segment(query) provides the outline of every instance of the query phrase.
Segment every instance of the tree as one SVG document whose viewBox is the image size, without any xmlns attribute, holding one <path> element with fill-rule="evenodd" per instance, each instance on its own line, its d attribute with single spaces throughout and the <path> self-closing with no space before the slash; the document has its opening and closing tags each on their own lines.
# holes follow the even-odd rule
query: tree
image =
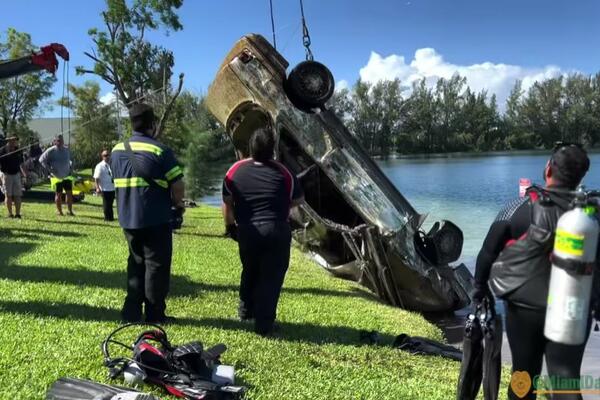
<svg viewBox="0 0 600 400">
<path fill-rule="evenodd" d="M 188 144 L 183 157 L 186 167 L 186 193 L 193 198 L 198 198 L 214 191 L 214 185 L 217 180 L 222 178 L 228 165 L 235 157 L 232 142 L 227 136 L 223 128 L 210 113 L 205 106 L 204 100 L 190 93 L 183 93 L 178 100 L 179 106 L 184 111 L 185 119 L 184 124 L 188 132 Z"/>
<path fill-rule="evenodd" d="M 462 93 L 466 84 L 466 79 L 455 73 L 450 79 L 441 78 L 437 81 L 435 93 L 436 108 L 437 110 L 436 116 L 438 131 L 436 145 L 437 151 L 446 151 L 451 150 L 449 147 L 449 139 L 463 130 L 461 115 L 461 111 L 463 104 Z"/>
<path fill-rule="evenodd" d="M 104 149 L 111 150 L 118 140 L 118 134 L 115 106 L 103 104 L 100 100 L 100 87 L 97 82 L 87 81 L 81 86 L 70 85 L 68 89 L 71 93 L 73 98 L 70 103 L 75 116 L 74 127 L 74 143 L 72 147 L 74 159 L 78 167 L 93 167 L 99 160 L 99 154 Z M 66 99 L 61 99 L 62 103 L 66 105 Z"/>
<path fill-rule="evenodd" d="M 36 138 L 34 133 L 27 128 L 27 123 L 35 113 L 45 106 L 44 102 L 52 93 L 51 88 L 56 79 L 46 72 L 37 72 L 6 79 L 0 81 L 0 128 L 5 135 L 15 134 L 24 142 L 28 142 Z M 30 34 L 19 32 L 10 27 L 7 32 L 6 42 L 0 42 L 0 59 L 10 59 L 20 57 L 32 52 L 36 46 L 32 45 Z"/>
<path fill-rule="evenodd" d="M 174 57 L 171 51 L 151 43 L 146 38 L 147 33 L 162 27 L 168 32 L 181 30 L 182 26 L 176 12 L 181 6 L 184 0 L 133 0 L 130 7 L 125 0 L 106 0 L 106 11 L 101 13 L 105 24 L 105 31 L 94 28 L 88 32 L 95 46 L 94 51 L 85 53 L 94 63 L 91 69 L 78 66 L 77 71 L 82 74 L 88 73 L 96 75 L 105 81 L 114 86 L 123 102 L 129 107 L 138 102 L 144 101 L 152 104 L 160 117 L 157 131 L 158 135 L 163 131 L 176 99 L 181 90 L 183 82 L 183 73 L 179 78 L 179 86 L 175 89 L 171 89 L 170 81 L 174 64 Z"/>
<path fill-rule="evenodd" d="M 343 122 L 347 122 L 351 118 L 351 114 L 353 105 L 350 91 L 346 87 L 340 90 L 336 90 L 331 98 L 328 102 L 327 107 Z"/>
<path fill-rule="evenodd" d="M 403 131 L 407 133 L 414 143 L 412 150 L 415 152 L 429 153 L 437 150 L 436 143 L 435 144 L 437 125 L 436 127 L 437 104 L 435 101 L 433 91 L 428 87 L 425 79 L 413 83 L 412 93 L 408 101 L 406 119 L 403 125 Z M 398 147 L 398 152 L 404 152 L 402 147 Z"/>
<path fill-rule="evenodd" d="M 355 84 L 352 95 L 348 99 L 351 103 L 347 105 L 342 103 L 340 107 L 347 107 L 350 111 L 349 125 L 361 143 L 370 154 L 376 154 L 384 158 L 388 157 L 392 150 L 395 137 L 400 125 L 400 114 L 403 104 L 400 81 L 396 79 L 389 81 L 379 81 L 373 85 L 360 80 Z"/>
</svg>

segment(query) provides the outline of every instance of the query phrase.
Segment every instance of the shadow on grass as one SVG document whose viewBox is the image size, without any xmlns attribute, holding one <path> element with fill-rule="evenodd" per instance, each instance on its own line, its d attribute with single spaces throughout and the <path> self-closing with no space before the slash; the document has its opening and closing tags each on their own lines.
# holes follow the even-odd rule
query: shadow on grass
<svg viewBox="0 0 600 400">
<path fill-rule="evenodd" d="M 48 223 L 70 225 L 76 225 L 90 227 L 88 226 L 93 226 L 111 228 L 116 228 L 120 229 L 119 225 L 112 225 L 107 223 L 105 224 L 101 224 L 90 222 L 90 223 L 77 221 L 73 219 L 75 217 L 71 217 L 66 215 L 64 216 L 56 216 L 55 220 L 35 218 L 30 220 L 44 223 Z M 77 211 L 75 208 L 74 211 L 75 215 L 77 216 Z M 86 216 L 82 216 L 82 218 L 89 218 Z"/>
<path fill-rule="evenodd" d="M 225 239 L 230 240 L 229 237 L 224 236 L 224 234 L 219 234 L 199 233 L 194 233 L 186 232 L 174 231 L 175 236 L 176 235 L 191 236 L 208 238 L 212 238 Z"/>
<path fill-rule="evenodd" d="M 18 243 L 1 243 L 0 249 L 0 279 L 7 279 L 20 282 L 41 283 L 60 283 L 112 289 L 126 289 L 126 278 L 125 265 L 122 271 L 98 271 L 86 269 L 78 269 L 65 267 L 26 266 L 8 265 L 5 257 L 10 254 L 4 250 L 10 248 L 12 253 L 19 254 L 32 249 L 34 245 Z M 178 275 L 172 275 L 171 280 L 169 297 L 188 296 L 201 296 L 203 292 L 237 292 L 239 288 L 237 285 L 225 284 L 215 284 L 195 282 L 184 276 Z M 335 296 L 342 297 L 363 296 L 357 293 L 307 287 L 305 288 L 283 288 L 283 293 L 294 294 L 307 294 L 319 296 Z"/>
<path fill-rule="evenodd" d="M 93 321 L 121 321 L 120 310 L 104 307 L 70 303 L 55 303 L 51 304 L 39 301 L 12 301 L 0 300 L 0 311 L 44 318 L 50 317 L 68 320 Z M 361 330 L 349 327 L 339 326 L 326 326 L 310 324 L 279 322 L 280 330 L 270 339 L 295 342 L 305 342 L 321 344 L 365 345 L 360 340 Z M 200 319 L 184 318 L 177 318 L 174 324 L 183 326 L 188 325 L 199 327 L 210 327 L 218 329 L 252 332 L 253 327 L 251 323 L 222 318 L 204 318 Z M 380 335 L 380 344 L 385 345 L 393 342 L 394 337 L 390 335 Z"/>
<path fill-rule="evenodd" d="M 361 341 L 361 330 L 354 328 L 342 326 L 327 326 L 304 323 L 276 322 L 280 330 L 270 338 L 277 340 L 299 342 L 308 342 L 318 344 L 334 344 L 357 345 L 364 345 Z M 202 326 L 207 326 L 219 329 L 241 331 L 253 332 L 253 324 L 248 322 L 243 322 L 238 320 L 222 318 L 202 318 L 194 322 Z M 390 335 L 380 334 L 380 343 L 385 344 L 391 344 L 395 338 Z M 180 322 L 185 323 L 185 319 Z"/>
<path fill-rule="evenodd" d="M 125 294 L 126 286 L 126 278 L 125 265 L 122 271 L 97 271 L 84 269 L 44 267 L 45 266 L 23 266 L 11 265 L 7 266 L 6 263 L 0 265 L 0 279 L 7 279 L 20 282 L 41 283 L 57 283 L 114 289 L 122 289 Z M 197 283 L 190 280 L 186 277 L 178 275 L 171 275 L 171 286 L 169 297 L 186 296 L 199 296 L 204 292 L 227 290 L 237 290 L 237 288 L 231 287 Z M 0 254 L 0 263 L 3 257 Z"/>
<path fill-rule="evenodd" d="M 119 310 L 109 308 L 79 304 L 65 303 L 56 303 L 52 304 L 36 301 L 29 301 L 25 302 L 17 301 L 6 301 L 0 300 L 0 310 L 7 312 L 16 313 L 26 315 L 33 315 L 37 317 L 53 317 L 71 320 L 94 321 L 119 321 L 121 317 Z"/>
<path fill-rule="evenodd" d="M 38 240 L 44 240 L 48 239 L 41 236 L 66 237 L 81 237 L 85 235 L 76 232 L 41 229 L 36 229 L 14 228 L 7 228 L 10 232 L 8 237 L 14 236 L 17 237 L 32 237 Z"/>
<path fill-rule="evenodd" d="M 12 258 L 17 258 L 21 254 L 32 251 L 37 245 L 33 243 L 24 243 L 4 242 L 0 242 L 0 269 L 7 268 L 8 261 Z M 0 236 L 4 241 L 5 235 L 4 229 L 0 229 Z"/>
</svg>

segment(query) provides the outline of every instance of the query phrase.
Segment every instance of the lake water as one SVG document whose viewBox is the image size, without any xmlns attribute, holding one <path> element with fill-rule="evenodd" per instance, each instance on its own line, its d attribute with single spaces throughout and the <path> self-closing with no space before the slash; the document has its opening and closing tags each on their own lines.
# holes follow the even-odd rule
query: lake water
<svg viewBox="0 0 600 400">
<path fill-rule="evenodd" d="M 444 219 L 452 221 L 462 229 L 464 236 L 464 244 L 460 262 L 465 262 L 469 267 L 473 267 L 474 261 L 489 227 L 505 203 L 519 196 L 519 178 L 530 178 L 534 183 L 543 184 L 542 172 L 548 157 L 547 155 L 511 155 L 503 156 L 469 157 L 414 160 L 416 159 L 394 160 L 380 163 L 381 168 L 401 192 L 411 203 L 419 213 L 428 213 L 429 215 L 424 226 L 428 227 L 437 220 Z M 600 168 L 594 168 L 600 160 L 600 154 L 590 154 L 591 167 L 583 183 L 589 188 L 600 188 Z"/>
<path fill-rule="evenodd" d="M 462 229 L 464 236 L 464 244 L 460 262 L 464 262 L 469 268 L 473 268 L 475 258 L 491 223 L 505 203 L 519 196 L 519 178 L 529 178 L 535 183 L 542 184 L 542 172 L 548 157 L 547 155 L 504 155 L 499 156 L 392 160 L 378 163 L 384 172 L 418 212 L 429 215 L 424 225 L 426 229 L 435 221 L 445 219 L 452 221 Z M 600 154 L 590 154 L 591 168 L 583 182 L 590 188 L 600 188 Z M 220 196 L 216 194 L 204 198 L 203 202 L 214 205 L 220 205 Z"/>
</svg>

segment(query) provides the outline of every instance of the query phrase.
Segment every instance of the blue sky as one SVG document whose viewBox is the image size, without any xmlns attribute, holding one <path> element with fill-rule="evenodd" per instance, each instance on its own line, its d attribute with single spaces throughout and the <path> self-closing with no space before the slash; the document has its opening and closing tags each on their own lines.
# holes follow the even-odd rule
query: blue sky
<svg viewBox="0 0 600 400">
<path fill-rule="evenodd" d="M 497 93 L 501 102 L 516 78 L 523 79 L 526 86 L 539 79 L 575 71 L 588 74 L 600 71 L 600 23 L 600 0 L 569 1 L 561 0 L 504 0 L 500 1 L 478 0 L 304 0 L 306 16 L 312 39 L 315 58 L 329 66 L 338 81 L 353 82 L 360 77 L 370 81 L 397 77 L 408 83 L 423 77 L 430 78 L 445 77 L 457 72 L 466 75 L 471 86 Z M 176 62 L 175 73 L 186 73 L 185 88 L 198 93 L 204 92 L 210 83 L 222 59 L 234 42 L 245 33 L 256 32 L 271 38 L 268 0 L 185 0 L 180 12 L 184 30 L 166 36 L 162 33 L 151 36 L 152 40 L 174 50 Z M 1 34 L 9 27 L 30 33 L 35 44 L 61 42 L 69 48 L 72 59 L 70 66 L 90 64 L 82 52 L 92 48 L 87 32 L 89 28 L 101 25 L 100 13 L 104 5 L 104 0 L 58 0 L 50 1 L 22 0 L 16 1 L 2 0 Z M 304 56 L 301 40 L 299 1 L 293 0 L 273 0 L 278 48 L 292 65 L 303 60 Z M 71 70 L 71 82 L 78 83 L 87 78 L 77 77 Z M 57 95 L 63 90 L 60 81 L 54 86 Z M 111 89 L 104 84 L 103 94 Z M 59 115 L 57 107 L 50 115 Z"/>
</svg>

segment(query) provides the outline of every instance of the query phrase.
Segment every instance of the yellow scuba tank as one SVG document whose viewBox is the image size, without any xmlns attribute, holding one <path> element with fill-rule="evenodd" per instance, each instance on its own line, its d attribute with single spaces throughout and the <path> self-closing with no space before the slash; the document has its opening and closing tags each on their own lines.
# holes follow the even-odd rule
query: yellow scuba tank
<svg viewBox="0 0 600 400">
<path fill-rule="evenodd" d="M 555 342 L 571 345 L 583 344 L 587 335 L 589 311 L 595 261 L 600 228 L 595 217 L 596 207 L 589 202 L 586 194 L 581 187 L 577 192 L 573 208 L 562 215 L 558 221 L 553 251 L 551 257 L 552 264 L 544 332 L 545 337 Z"/>
</svg>

